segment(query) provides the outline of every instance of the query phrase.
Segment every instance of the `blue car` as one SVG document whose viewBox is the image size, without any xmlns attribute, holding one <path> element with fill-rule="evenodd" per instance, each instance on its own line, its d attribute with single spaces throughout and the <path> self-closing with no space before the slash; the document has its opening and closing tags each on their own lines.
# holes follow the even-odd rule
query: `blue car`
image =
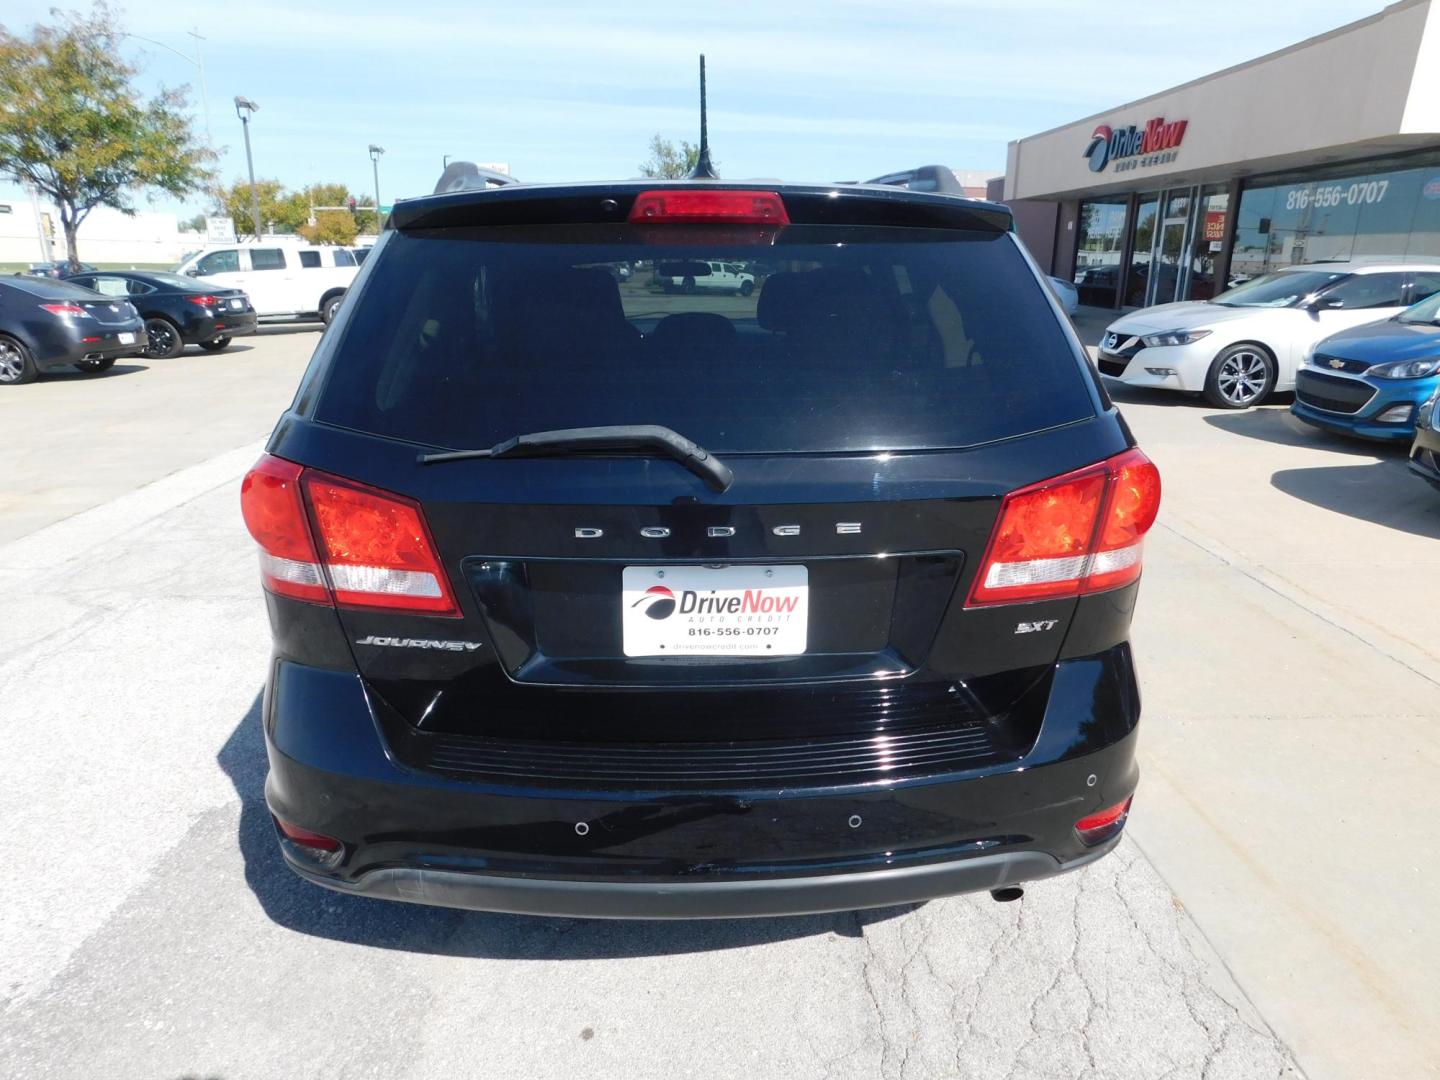
<svg viewBox="0 0 1440 1080">
<path fill-rule="evenodd" d="M 1440 292 L 1391 318 L 1348 329 L 1320 341 L 1298 372 L 1292 414 L 1318 428 L 1357 437 L 1407 443 L 1415 437 L 1417 410 L 1440 386 Z"/>
</svg>

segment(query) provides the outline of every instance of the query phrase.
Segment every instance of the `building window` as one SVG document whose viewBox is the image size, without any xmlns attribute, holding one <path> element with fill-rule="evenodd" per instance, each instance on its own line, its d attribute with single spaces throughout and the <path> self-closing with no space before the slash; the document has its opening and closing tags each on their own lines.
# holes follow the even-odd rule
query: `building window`
<svg viewBox="0 0 1440 1080">
<path fill-rule="evenodd" d="M 1294 264 L 1372 258 L 1416 259 L 1440 257 L 1440 154 L 1428 154 L 1261 179 L 1248 184 L 1240 197 L 1230 272 L 1232 280 L 1242 280 Z"/>
<path fill-rule="evenodd" d="M 1192 243 L 1189 275 L 1185 300 L 1208 300 L 1226 287 L 1222 284 L 1217 286 L 1215 279 L 1216 264 L 1222 250 L 1229 225 L 1229 196 L 1225 185 L 1211 185 L 1202 190 L 1196 225 L 1196 234 Z"/>
<path fill-rule="evenodd" d="M 1081 304 L 1114 307 L 1119 278 L 1128 199 L 1125 195 L 1082 202 L 1079 207 L 1075 281 Z"/>
</svg>

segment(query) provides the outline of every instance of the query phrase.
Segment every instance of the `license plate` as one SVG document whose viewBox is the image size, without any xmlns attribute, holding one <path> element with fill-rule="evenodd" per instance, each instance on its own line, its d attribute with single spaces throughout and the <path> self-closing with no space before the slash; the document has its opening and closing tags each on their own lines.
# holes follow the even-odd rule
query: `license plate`
<svg viewBox="0 0 1440 1080">
<path fill-rule="evenodd" d="M 632 566 L 623 568 L 621 600 L 623 651 L 629 657 L 684 655 L 781 656 L 805 653 L 808 623 L 808 568 L 799 565 L 733 566 Z"/>
<path fill-rule="evenodd" d="M 229 302 L 229 307 L 234 310 L 239 310 L 243 309 L 243 301 L 238 298 L 232 298 Z"/>
<path fill-rule="evenodd" d="M 119 343 L 125 345 L 134 344 L 136 340 L 136 334 L 132 332 L 122 332 L 117 335 Z"/>
</svg>

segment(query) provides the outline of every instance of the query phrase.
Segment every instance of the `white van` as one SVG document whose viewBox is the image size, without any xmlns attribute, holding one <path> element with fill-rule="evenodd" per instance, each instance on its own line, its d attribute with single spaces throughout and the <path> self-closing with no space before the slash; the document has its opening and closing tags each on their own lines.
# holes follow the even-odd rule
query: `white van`
<svg viewBox="0 0 1440 1080">
<path fill-rule="evenodd" d="M 358 262 L 349 248 L 311 245 L 301 241 L 264 238 L 258 242 L 209 246 L 188 256 L 176 267 L 176 271 L 225 287 L 245 290 L 260 318 L 318 319 L 329 324 L 357 273 Z"/>
</svg>

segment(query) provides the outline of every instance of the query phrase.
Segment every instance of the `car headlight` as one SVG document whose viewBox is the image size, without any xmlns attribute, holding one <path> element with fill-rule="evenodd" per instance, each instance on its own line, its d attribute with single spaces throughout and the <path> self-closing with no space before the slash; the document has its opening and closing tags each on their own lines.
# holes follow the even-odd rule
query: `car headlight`
<svg viewBox="0 0 1440 1080">
<path fill-rule="evenodd" d="M 1371 367 L 1365 374 L 1388 379 L 1411 379 L 1428 377 L 1440 373 L 1440 357 L 1419 360 L 1392 362 Z"/>
<path fill-rule="evenodd" d="M 1207 330 L 1178 330 L 1149 335 L 1141 338 L 1142 345 L 1146 347 L 1152 347 L 1186 345 L 1196 342 L 1210 335 L 1213 331 Z"/>
</svg>

